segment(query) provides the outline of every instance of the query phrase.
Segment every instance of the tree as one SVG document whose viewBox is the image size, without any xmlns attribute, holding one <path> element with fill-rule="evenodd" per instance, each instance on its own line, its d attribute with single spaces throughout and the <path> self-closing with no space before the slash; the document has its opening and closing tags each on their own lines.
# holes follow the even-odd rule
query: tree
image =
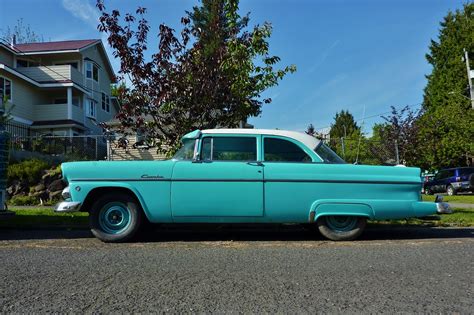
<svg viewBox="0 0 474 315">
<path fill-rule="evenodd" d="M 468 92 L 466 88 L 468 84 L 465 63 L 462 59 L 464 48 L 469 52 L 472 61 L 474 54 L 474 3 L 469 3 L 464 5 L 462 10 L 457 10 L 453 12 L 449 12 L 442 22 L 438 41 L 432 40 L 426 58 L 433 68 L 431 74 L 427 76 L 428 81 L 424 91 L 424 97 L 423 106 L 424 112 L 420 119 L 420 149 L 424 153 L 421 162 L 423 167 L 431 169 L 444 167 L 465 165 L 468 159 L 474 156 L 474 112 L 468 99 Z"/>
<path fill-rule="evenodd" d="M 341 112 L 337 113 L 334 119 L 334 124 L 331 125 L 330 134 L 330 138 L 338 139 L 343 138 L 349 138 L 358 137 L 360 133 L 360 128 L 355 121 L 353 115 L 347 110 L 341 110 Z"/>
<path fill-rule="evenodd" d="M 391 106 L 391 115 L 382 117 L 386 122 L 382 124 L 376 124 L 373 128 L 373 143 L 370 149 L 375 156 L 374 151 L 378 151 L 380 157 L 395 161 L 398 153 L 399 163 L 411 166 L 419 166 L 419 161 L 421 153 L 419 149 L 419 139 L 418 134 L 419 128 L 418 119 L 421 111 L 412 111 L 408 105 L 398 111 L 394 106 Z M 380 161 L 385 163 L 388 161 Z"/>
<path fill-rule="evenodd" d="M 276 85 L 289 72 L 295 71 L 295 67 L 291 66 L 280 69 L 275 69 L 276 64 L 280 61 L 279 57 L 270 55 L 268 40 L 271 34 L 271 25 L 266 23 L 248 30 L 249 15 L 242 17 L 238 14 L 238 0 L 203 0 L 200 6 L 196 6 L 181 19 L 182 29 L 178 37 L 175 31 L 164 24 L 160 25 L 158 35 L 159 42 L 158 51 L 151 55 L 151 60 L 146 60 L 145 53 L 148 48 L 147 38 L 150 28 L 145 16 L 146 8 L 138 8 L 135 16 L 131 14 L 124 15 L 124 26 L 121 25 L 120 12 L 115 10 L 108 14 L 102 0 L 98 0 L 97 6 L 101 12 L 99 31 L 108 33 L 108 42 L 114 50 L 114 56 L 120 59 L 119 79 L 127 78 L 131 84 L 120 91 L 120 99 L 124 102 L 117 117 L 121 123 L 121 131 L 146 129 L 149 137 L 153 139 L 158 147 L 166 146 L 176 148 L 181 137 L 190 130 L 213 128 L 220 126 L 235 126 L 248 117 L 260 114 L 262 105 L 271 102 L 271 99 L 261 99 L 260 94 L 268 88 Z"/>
<path fill-rule="evenodd" d="M 45 41 L 43 35 L 38 34 L 32 30 L 29 24 L 24 25 L 22 17 L 17 20 L 17 24 L 11 29 L 8 25 L 6 30 L 2 32 L 2 36 L 3 40 L 9 43 L 13 41 L 13 37 L 15 37 L 15 41 L 19 44 L 24 43 L 41 42 Z"/>
<path fill-rule="evenodd" d="M 345 160 L 350 163 L 360 162 L 360 147 L 362 134 L 360 128 L 355 121 L 353 115 L 347 110 L 341 110 L 341 112 L 336 113 L 333 124 L 331 124 L 330 133 L 330 145 L 333 150 Z"/>
</svg>

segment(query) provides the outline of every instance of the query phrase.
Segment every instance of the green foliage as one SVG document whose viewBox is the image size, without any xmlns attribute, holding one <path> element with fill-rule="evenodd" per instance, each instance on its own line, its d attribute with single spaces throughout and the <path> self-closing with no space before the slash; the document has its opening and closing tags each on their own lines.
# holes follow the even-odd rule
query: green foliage
<svg viewBox="0 0 474 315">
<path fill-rule="evenodd" d="M 13 196 L 9 201 L 8 203 L 11 205 L 16 206 L 34 206 L 39 204 L 39 201 L 37 197 L 30 196 L 26 196 L 16 195 L 18 196 Z"/>
<path fill-rule="evenodd" d="M 9 184 L 14 180 L 26 181 L 30 183 L 34 183 L 38 182 L 41 178 L 42 172 L 51 166 L 46 162 L 38 159 L 34 159 L 30 160 L 26 160 L 19 163 L 11 164 L 8 166 L 7 175 L 7 180 Z"/>
<path fill-rule="evenodd" d="M 265 90 L 276 85 L 286 74 L 296 71 L 295 66 L 277 67 L 280 57 L 270 54 L 269 43 L 272 30 L 270 23 L 249 27 L 249 16 L 239 16 L 239 0 L 204 0 L 181 19 L 182 29 L 177 36 L 174 30 L 164 24 L 160 25 L 158 36 L 160 43 L 157 50 L 148 61 L 145 53 L 148 49 L 147 40 L 150 27 L 145 17 L 146 8 L 139 8 L 136 12 L 137 17 L 131 14 L 121 15 L 116 9 L 108 13 L 102 0 L 97 0 L 97 6 L 101 12 L 99 30 L 108 34 L 108 40 L 121 62 L 119 78 L 128 77 L 132 85 L 117 91 L 122 105 L 117 117 L 121 123 L 120 134 L 146 129 L 148 136 L 158 148 L 166 147 L 173 151 L 180 145 L 180 140 L 184 134 L 196 129 L 207 129 L 219 127 L 234 127 L 249 117 L 260 115 L 263 104 L 272 102 L 269 98 L 264 99 L 260 96 Z"/>
<path fill-rule="evenodd" d="M 330 145 L 333 150 L 347 162 L 352 163 L 360 161 L 360 152 L 366 152 L 365 148 L 360 146 L 364 146 L 363 136 L 360 128 L 355 121 L 353 115 L 347 110 L 341 110 L 341 112 L 337 113 L 334 118 L 334 122 L 331 126 L 330 133 Z"/>
<path fill-rule="evenodd" d="M 464 54 L 463 49 L 467 50 L 471 59 L 471 70 L 474 66 L 472 60 L 474 56 L 474 3 L 464 4 L 463 10 L 458 10 L 454 12 L 449 12 L 442 22 L 438 41 L 431 40 L 430 53 L 426 55 L 427 60 L 433 67 L 432 73 L 427 76 L 428 82 L 424 92 L 423 114 L 420 120 L 420 149 L 424 153 L 420 161 L 423 167 L 429 169 L 465 165 L 468 157 L 474 156 L 474 112 L 468 99 L 469 94 L 466 88 L 468 84 L 466 65 L 462 58 Z"/>
<path fill-rule="evenodd" d="M 3 126 L 12 119 L 11 113 L 12 109 L 13 111 L 14 105 L 11 104 L 5 96 L 2 103 L 1 101 L 0 104 L 0 126 L 2 126 Z M 2 128 L 0 127 L 0 131 Z"/>
</svg>

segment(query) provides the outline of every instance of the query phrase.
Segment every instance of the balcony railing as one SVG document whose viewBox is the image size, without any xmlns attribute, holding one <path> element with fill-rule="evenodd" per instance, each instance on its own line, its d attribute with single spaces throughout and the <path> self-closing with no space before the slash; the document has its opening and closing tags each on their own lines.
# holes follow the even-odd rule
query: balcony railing
<svg viewBox="0 0 474 315">
<path fill-rule="evenodd" d="M 68 119 L 68 104 L 43 104 L 39 105 L 34 105 L 34 121 L 45 121 L 64 120 Z M 72 119 L 80 123 L 84 123 L 84 114 L 83 110 L 78 106 L 72 105 Z"/>
<path fill-rule="evenodd" d="M 25 67 L 17 67 L 16 70 L 25 75 L 36 81 L 43 83 L 53 83 L 69 81 L 82 85 L 84 84 L 84 75 L 75 68 L 70 65 L 56 65 L 52 66 Z"/>
</svg>

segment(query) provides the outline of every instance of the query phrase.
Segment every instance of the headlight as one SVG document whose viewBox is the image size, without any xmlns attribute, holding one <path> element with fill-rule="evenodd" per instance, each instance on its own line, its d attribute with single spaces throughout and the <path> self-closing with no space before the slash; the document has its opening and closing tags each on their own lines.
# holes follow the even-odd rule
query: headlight
<svg viewBox="0 0 474 315">
<path fill-rule="evenodd" d="M 63 199 L 65 200 L 71 198 L 69 186 L 67 186 L 67 187 L 63 189 L 62 194 Z"/>
</svg>

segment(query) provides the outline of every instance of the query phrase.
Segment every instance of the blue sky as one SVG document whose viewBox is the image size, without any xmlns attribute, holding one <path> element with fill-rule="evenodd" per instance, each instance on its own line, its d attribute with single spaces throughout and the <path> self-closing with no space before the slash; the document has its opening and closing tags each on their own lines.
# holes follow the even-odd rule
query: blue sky
<svg viewBox="0 0 474 315">
<path fill-rule="evenodd" d="M 462 7 L 463 1 L 451 0 L 353 0 L 349 1 L 327 0 L 241 0 L 241 13 L 251 12 L 251 24 L 271 22 L 274 28 L 270 43 L 271 52 L 281 57 L 282 65 L 295 64 L 299 71 L 288 75 L 278 86 L 267 91 L 263 97 L 272 97 L 273 103 L 264 106 L 261 117 L 252 118 L 248 121 L 259 128 L 277 128 L 303 131 L 310 122 L 318 129 L 330 126 L 337 111 L 347 108 L 359 121 L 363 116 L 365 107 L 365 118 L 389 111 L 391 106 L 417 105 L 422 101 L 423 89 L 426 83 L 425 75 L 431 71 L 425 59 L 430 39 L 437 39 L 439 23 L 449 10 L 454 10 Z M 96 29 L 97 13 L 94 0 L 0 0 L 0 29 L 15 25 L 17 19 L 21 18 L 48 41 L 94 38 L 105 38 Z M 180 16 L 198 2 L 189 0 L 142 0 L 138 1 L 108 0 L 105 5 L 109 8 L 116 8 L 123 12 L 133 12 L 138 5 L 148 8 L 148 17 L 154 31 L 163 22 L 178 29 Z M 365 131 L 370 132 L 371 126 L 381 118 L 374 117 L 365 120 Z M 157 42 L 152 40 L 150 46 Z"/>
</svg>

